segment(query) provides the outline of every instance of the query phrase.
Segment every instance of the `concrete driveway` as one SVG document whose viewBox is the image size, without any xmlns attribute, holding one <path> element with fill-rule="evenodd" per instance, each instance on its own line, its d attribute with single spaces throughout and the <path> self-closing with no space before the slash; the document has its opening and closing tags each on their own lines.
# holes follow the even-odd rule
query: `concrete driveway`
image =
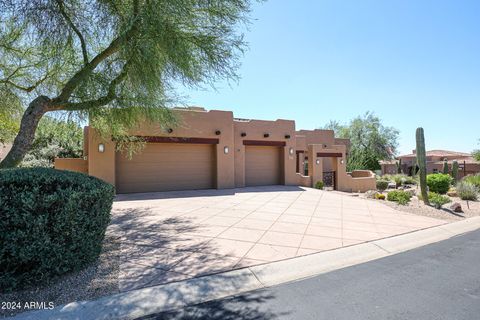
<svg viewBox="0 0 480 320">
<path fill-rule="evenodd" d="M 356 244 L 443 224 L 444 221 L 397 211 L 378 202 L 369 201 L 346 194 L 300 187 L 282 186 L 270 186 L 227 190 L 209 190 L 118 195 L 114 204 L 113 219 L 108 231 L 117 234 L 121 241 L 120 275 L 119 284 L 121 292 L 190 278 L 294 257 Z"/>
</svg>

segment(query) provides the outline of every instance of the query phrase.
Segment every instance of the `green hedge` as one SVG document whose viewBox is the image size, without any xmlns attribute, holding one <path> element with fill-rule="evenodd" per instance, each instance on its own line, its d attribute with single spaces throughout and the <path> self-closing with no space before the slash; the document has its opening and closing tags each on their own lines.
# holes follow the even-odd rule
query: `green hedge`
<svg viewBox="0 0 480 320">
<path fill-rule="evenodd" d="M 453 179 L 450 175 L 446 174 L 431 174 L 427 175 L 427 184 L 429 188 L 429 191 L 440 194 L 446 194 L 448 191 L 452 183 Z"/>
<path fill-rule="evenodd" d="M 17 169 L 0 170 L 0 292 L 12 290 L 39 283 L 49 278 L 80 269 L 98 258 L 107 226 L 110 220 L 110 213 L 115 192 L 114 187 L 96 178 L 80 173 L 44 168 L 25 168 Z"/>
</svg>

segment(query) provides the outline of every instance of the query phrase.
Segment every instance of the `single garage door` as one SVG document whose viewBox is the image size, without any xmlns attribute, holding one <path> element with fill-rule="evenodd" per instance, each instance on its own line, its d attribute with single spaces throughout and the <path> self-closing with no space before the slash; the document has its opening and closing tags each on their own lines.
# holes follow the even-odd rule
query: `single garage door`
<svg viewBox="0 0 480 320">
<path fill-rule="evenodd" d="M 245 180 L 246 186 L 275 185 L 281 184 L 281 147 L 263 146 L 245 146 Z"/>
<path fill-rule="evenodd" d="M 148 192 L 163 191 L 182 190 L 205 189 L 214 188 L 215 174 L 215 160 L 214 145 L 206 144 L 162 143 L 147 143 L 145 149 L 140 153 L 129 159 L 122 153 L 117 153 L 116 160 L 116 185 L 118 193 Z"/>
</svg>

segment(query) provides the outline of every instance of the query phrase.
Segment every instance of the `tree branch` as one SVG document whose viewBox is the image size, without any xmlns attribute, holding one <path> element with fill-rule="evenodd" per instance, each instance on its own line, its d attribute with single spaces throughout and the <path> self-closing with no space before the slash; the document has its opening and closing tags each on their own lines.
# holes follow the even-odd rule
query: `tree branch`
<svg viewBox="0 0 480 320">
<path fill-rule="evenodd" d="M 128 73 L 127 71 L 128 67 L 128 61 L 123 67 L 120 73 L 109 83 L 108 90 L 106 95 L 94 100 L 90 100 L 77 103 L 66 103 L 58 105 L 52 105 L 56 109 L 63 109 L 73 111 L 83 110 L 92 108 L 99 107 L 106 105 L 112 101 L 117 98 L 116 92 L 116 88 L 126 77 Z"/>
<path fill-rule="evenodd" d="M 81 44 L 82 52 L 84 63 L 85 65 L 88 64 L 88 56 L 85 39 L 84 38 L 80 31 L 74 24 L 70 18 L 67 14 L 62 0 L 56 0 L 57 4 L 58 4 L 61 15 L 64 17 L 67 23 L 77 35 Z"/>
<path fill-rule="evenodd" d="M 98 65 L 106 59 L 120 50 L 121 45 L 131 37 L 137 29 L 133 27 L 123 34 L 113 40 L 108 47 L 98 54 L 88 63 L 76 73 L 72 77 L 65 85 L 60 94 L 60 95 L 53 99 L 53 103 L 62 103 L 67 102 L 73 92 L 76 88 L 85 78 L 89 76 Z"/>
<path fill-rule="evenodd" d="M 10 85 L 17 89 L 24 91 L 28 93 L 29 93 L 35 89 L 48 78 L 49 73 L 47 72 L 44 77 L 43 77 L 36 81 L 33 85 L 26 87 L 15 83 L 9 79 L 10 77 L 4 79 L 0 79 L 0 83 L 2 83 Z"/>
</svg>

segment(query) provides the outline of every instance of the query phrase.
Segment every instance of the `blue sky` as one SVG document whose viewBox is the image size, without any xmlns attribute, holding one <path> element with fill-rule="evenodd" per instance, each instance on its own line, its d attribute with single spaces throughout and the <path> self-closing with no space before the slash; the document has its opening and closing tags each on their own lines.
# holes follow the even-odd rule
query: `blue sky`
<svg viewBox="0 0 480 320">
<path fill-rule="evenodd" d="M 447 149 L 467 152 L 479 147 L 480 129 L 480 18 L 480 1 L 406 1 L 363 0 L 335 1 L 270 0 L 254 6 L 252 14 L 254 20 L 245 36 L 250 45 L 242 60 L 242 65 L 238 72 L 241 78 L 238 83 L 216 82 L 216 91 L 212 89 L 182 91 L 188 95 L 188 104 L 203 106 L 208 109 L 233 110 L 235 117 L 265 119 L 294 119 L 298 129 L 312 129 L 322 126 L 331 119 L 345 122 L 367 111 L 374 111 L 386 125 L 400 129 L 399 153 L 408 153 L 414 148 L 416 127 L 421 126 L 425 129 L 427 149 Z"/>
</svg>

